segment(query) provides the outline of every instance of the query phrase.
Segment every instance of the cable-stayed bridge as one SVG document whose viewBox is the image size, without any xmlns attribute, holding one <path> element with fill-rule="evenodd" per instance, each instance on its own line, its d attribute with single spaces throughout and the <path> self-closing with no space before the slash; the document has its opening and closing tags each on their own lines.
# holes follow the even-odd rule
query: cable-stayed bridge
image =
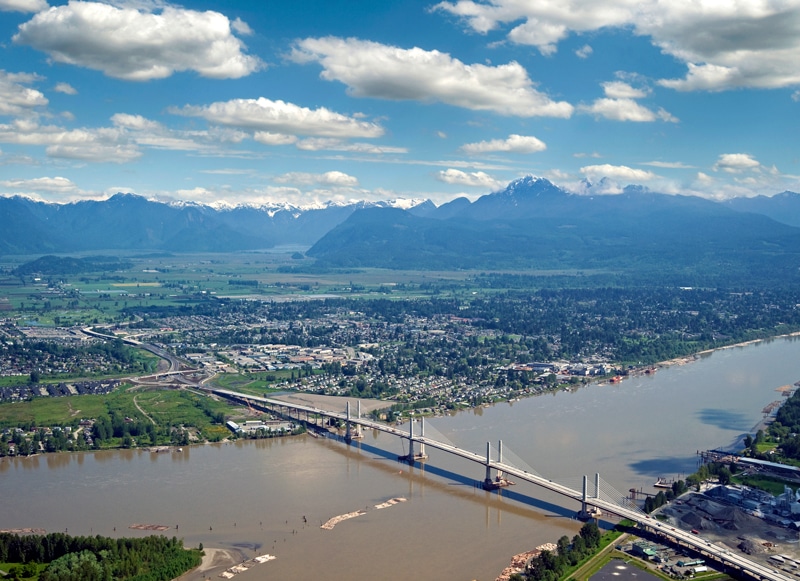
<svg viewBox="0 0 800 581">
<path fill-rule="evenodd" d="M 529 482 L 579 503 L 581 507 L 577 514 L 581 518 L 592 518 L 606 512 L 635 522 L 643 529 L 689 548 L 730 568 L 759 580 L 780 581 L 795 581 L 794 579 L 768 566 L 750 560 L 721 546 L 715 545 L 698 534 L 687 532 L 652 518 L 641 510 L 624 495 L 596 474 L 591 485 L 586 475 L 564 482 L 556 482 L 539 474 L 508 450 L 503 450 L 502 440 L 495 449 L 488 441 L 485 455 L 459 448 L 437 431 L 434 438 L 431 434 L 435 431 L 421 420 L 415 434 L 415 422 L 409 422 L 407 430 L 359 417 L 361 413 L 351 414 L 349 401 L 345 413 L 329 411 L 312 406 L 290 403 L 276 399 L 253 396 L 222 389 L 205 389 L 220 396 L 247 404 L 268 407 L 290 417 L 293 411 L 300 422 L 313 423 L 312 418 L 322 417 L 335 419 L 345 424 L 347 441 L 361 437 L 362 428 L 372 429 L 393 435 L 408 441 L 408 453 L 397 458 L 412 463 L 427 458 L 427 449 L 436 449 L 482 465 L 485 470 L 484 486 L 488 491 L 511 484 L 510 479 Z"/>
</svg>

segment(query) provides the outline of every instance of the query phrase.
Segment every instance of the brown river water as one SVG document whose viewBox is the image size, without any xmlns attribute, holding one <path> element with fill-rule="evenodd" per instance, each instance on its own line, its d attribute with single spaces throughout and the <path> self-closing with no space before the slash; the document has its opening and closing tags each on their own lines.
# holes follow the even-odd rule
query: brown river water
<svg viewBox="0 0 800 581">
<path fill-rule="evenodd" d="M 184 448 L 182 452 L 119 451 L 52 455 L 0 460 L 0 529 L 32 527 L 71 533 L 138 536 L 146 533 L 128 528 L 135 523 L 169 526 L 163 534 L 181 536 L 189 546 L 236 548 L 247 558 L 268 553 L 278 558 L 234 577 L 238 581 L 269 579 L 493 580 L 513 555 L 576 533 L 582 523 L 573 519 L 576 504 L 523 482 L 498 494 L 476 487 L 483 475 L 483 467 L 432 449 L 426 464 L 412 467 L 395 460 L 405 449 L 403 440 L 371 431 L 351 447 L 341 442 L 306 436 Z M 461 448 L 484 454 L 487 441 L 503 440 L 506 461 L 577 488 L 584 473 L 592 483 L 595 472 L 621 492 L 633 488 L 651 490 L 656 477 L 679 478 L 697 468 L 696 450 L 730 446 L 763 419 L 762 408 L 782 398 L 775 388 L 800 380 L 800 342 L 794 337 L 717 351 L 688 364 L 659 369 L 655 375 L 631 377 L 616 385 L 590 385 L 572 392 L 561 392 L 427 420 L 426 437 L 435 429 Z M 319 526 L 332 517 L 360 510 L 365 513 L 324 531 Z M 408 501 L 378 510 L 375 505 L 400 496 Z"/>
</svg>

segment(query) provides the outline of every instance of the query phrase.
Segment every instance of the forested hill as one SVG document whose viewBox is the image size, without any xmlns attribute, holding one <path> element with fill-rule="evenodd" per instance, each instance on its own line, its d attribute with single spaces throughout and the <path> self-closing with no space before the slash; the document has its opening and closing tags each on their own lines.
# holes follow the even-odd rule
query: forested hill
<svg viewBox="0 0 800 581">
<path fill-rule="evenodd" d="M 441 269 L 450 268 L 481 269 L 608 269 L 618 271 L 697 273 L 723 273 L 732 277 L 795 279 L 800 265 L 800 230 L 758 214 L 739 212 L 718 203 L 694 197 L 672 196 L 632 190 L 616 196 L 581 196 L 567 193 L 546 180 L 527 178 L 512 183 L 506 190 L 483 197 L 471 204 L 463 204 L 455 211 L 442 205 L 442 219 L 435 212 L 423 217 L 394 209 L 369 209 L 356 212 L 316 243 L 307 254 L 327 266 Z"/>
</svg>

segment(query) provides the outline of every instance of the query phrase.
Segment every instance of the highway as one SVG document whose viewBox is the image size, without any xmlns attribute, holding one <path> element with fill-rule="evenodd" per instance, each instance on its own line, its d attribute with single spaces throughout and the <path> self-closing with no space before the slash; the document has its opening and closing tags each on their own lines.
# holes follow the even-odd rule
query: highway
<svg viewBox="0 0 800 581">
<path fill-rule="evenodd" d="M 168 372 L 175 372 L 180 370 L 180 363 L 176 357 L 170 353 L 162 349 L 151 344 L 144 343 L 130 338 L 121 338 L 111 334 L 106 334 L 97 332 L 88 327 L 82 329 L 83 333 L 90 336 L 112 340 L 120 340 L 124 343 L 130 345 L 146 350 L 167 361 L 169 365 Z"/>
<path fill-rule="evenodd" d="M 598 498 L 587 498 L 587 503 L 601 510 L 635 522 L 652 532 L 691 548 L 717 562 L 746 573 L 758 579 L 774 581 L 798 581 L 793 577 L 782 573 L 772 568 L 753 561 L 744 556 L 713 544 L 699 535 L 678 529 L 644 514 L 640 511 Z M 407 439 L 411 438 L 409 432 L 385 424 L 362 418 L 350 417 L 343 413 L 333 412 L 310 406 L 284 402 L 280 400 L 247 395 L 223 389 L 203 389 L 228 398 L 245 400 L 266 405 L 277 406 L 345 421 Z M 498 461 L 490 461 L 487 466 L 519 480 L 526 481 L 581 503 L 583 499 L 583 493 Z M 427 437 L 414 435 L 413 441 L 457 456 L 474 462 L 487 467 L 486 457 Z"/>
</svg>

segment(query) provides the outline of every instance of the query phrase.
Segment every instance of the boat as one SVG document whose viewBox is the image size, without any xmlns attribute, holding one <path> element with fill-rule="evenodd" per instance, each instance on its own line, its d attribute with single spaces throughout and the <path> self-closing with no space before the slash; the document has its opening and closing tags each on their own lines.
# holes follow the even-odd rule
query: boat
<svg viewBox="0 0 800 581">
<path fill-rule="evenodd" d="M 653 484 L 653 487 L 658 488 L 662 488 L 671 489 L 672 487 L 672 483 L 667 481 L 667 479 L 663 477 L 658 477 L 657 481 Z"/>
</svg>

